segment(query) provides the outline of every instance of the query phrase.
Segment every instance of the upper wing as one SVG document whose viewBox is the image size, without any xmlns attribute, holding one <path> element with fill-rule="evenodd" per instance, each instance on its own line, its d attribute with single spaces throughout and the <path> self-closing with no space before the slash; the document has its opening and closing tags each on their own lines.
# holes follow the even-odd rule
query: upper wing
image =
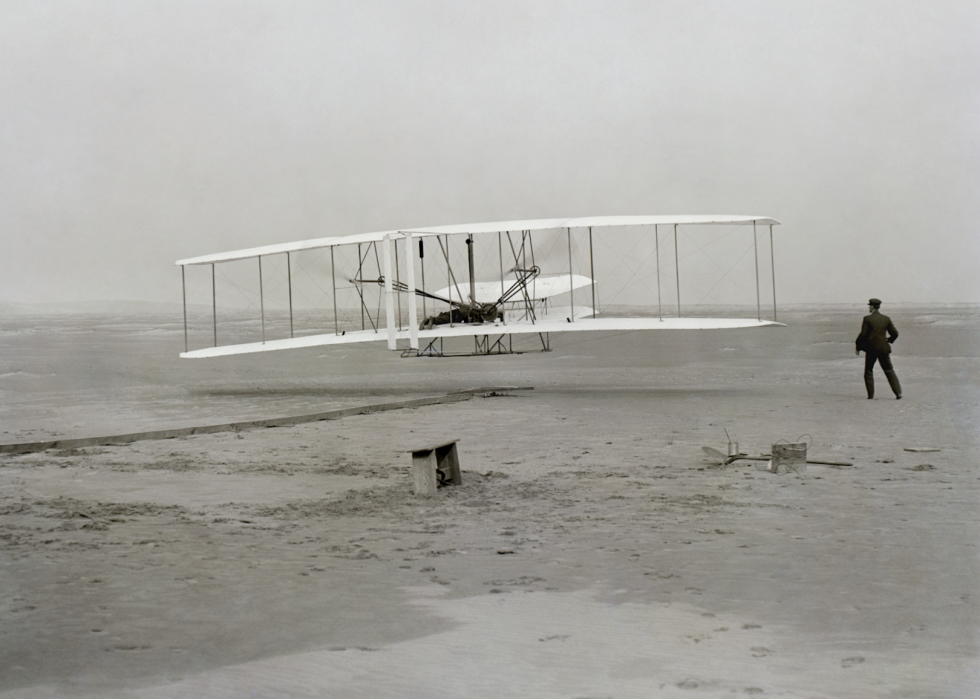
<svg viewBox="0 0 980 699">
<path fill-rule="evenodd" d="M 761 225 L 779 225 L 779 221 L 770 217 L 735 215 L 673 215 L 667 216 L 643 215 L 639 216 L 607 216 L 576 218 L 560 218 L 504 221 L 414 228 L 320 238 L 244 249 L 183 259 L 174 263 L 178 266 L 210 264 L 319 248 L 380 242 L 387 237 L 402 238 L 409 232 L 416 237 L 466 233 L 470 234 L 574 228 L 649 225 L 708 225 L 712 224 L 747 225 L 754 223 Z"/>
</svg>

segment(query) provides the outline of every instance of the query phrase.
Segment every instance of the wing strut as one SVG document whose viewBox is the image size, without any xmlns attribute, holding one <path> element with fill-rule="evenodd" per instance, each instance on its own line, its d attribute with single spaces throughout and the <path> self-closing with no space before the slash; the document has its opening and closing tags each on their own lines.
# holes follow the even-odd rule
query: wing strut
<svg viewBox="0 0 980 699">
<path fill-rule="evenodd" d="M 498 246 L 499 264 L 500 276 L 501 288 L 503 291 L 504 285 L 504 272 L 503 267 L 502 244 L 502 233 L 498 231 Z M 506 321 L 504 318 L 504 325 L 506 325 Z"/>
<path fill-rule="evenodd" d="M 365 310 L 366 310 L 362 294 L 359 287 L 355 285 L 355 288 L 358 294 L 360 300 L 362 331 L 365 330 L 365 324 L 364 320 Z M 361 253 L 361 244 L 357 244 L 358 270 L 358 277 L 362 277 L 362 267 L 363 259 Z"/>
<path fill-rule="evenodd" d="M 418 352 L 419 347 L 417 314 L 416 301 L 416 294 L 414 272 L 414 254 L 413 235 L 411 231 L 407 231 L 405 235 L 407 280 L 409 323 L 409 331 L 410 349 Z"/>
<path fill-rule="evenodd" d="M 384 270 L 385 304 L 388 350 L 396 350 L 396 330 L 394 324 L 393 292 L 391 278 L 391 256 L 390 247 L 391 239 L 390 235 L 385 235 L 383 240 L 382 247 Z"/>
<path fill-rule="evenodd" d="M 452 315 L 452 290 L 455 283 L 454 277 L 452 273 L 452 268 L 448 256 L 448 235 L 444 235 L 442 241 L 437 237 L 442 252 L 446 261 L 447 267 L 447 277 L 448 275 L 447 285 L 449 300 L 448 302 L 449 308 L 448 310 L 451 328 L 453 324 Z M 459 298 L 462 299 L 461 293 Z M 457 292 L 459 292 L 458 285 Z M 443 244 L 445 241 L 445 247 Z"/>
<path fill-rule="evenodd" d="M 420 237 L 418 246 L 419 250 L 419 257 L 421 276 L 421 285 L 424 290 L 425 286 L 424 263 L 424 250 L 423 239 Z M 423 295 L 422 302 L 423 317 L 427 316 L 425 298 Z"/>
<path fill-rule="evenodd" d="M 258 262 L 259 279 L 260 295 L 260 313 L 262 333 L 262 343 L 264 344 L 266 340 L 265 330 L 264 307 L 263 279 L 262 270 L 262 255 L 257 256 Z"/>
<path fill-rule="evenodd" d="M 679 264 L 677 242 L 677 224 L 674 224 L 674 233 L 675 255 L 675 273 L 677 292 L 678 319 L 681 315 L 680 286 L 679 279 Z"/>
<path fill-rule="evenodd" d="M 330 249 L 331 253 L 331 270 L 332 286 L 333 306 L 335 326 L 335 334 L 340 335 L 339 322 L 337 310 L 336 291 L 335 261 L 334 248 L 332 245 Z"/>
<path fill-rule="evenodd" d="M 774 263 L 773 236 L 773 227 L 771 223 L 769 226 L 770 240 L 771 262 L 773 292 L 774 322 L 777 321 L 776 296 L 775 270 Z"/>
<path fill-rule="evenodd" d="M 211 263 L 212 271 L 212 284 L 213 316 L 214 346 L 218 347 L 217 338 L 216 308 L 216 292 L 215 269 L 215 264 Z"/>
<path fill-rule="evenodd" d="M 657 268 L 658 312 L 660 321 L 663 322 L 660 276 L 659 249 L 659 234 L 658 225 L 655 225 L 655 244 Z"/>
<path fill-rule="evenodd" d="M 472 235 L 468 235 L 466 240 L 467 250 L 468 264 L 470 291 L 470 302 L 474 304 L 476 303 L 475 283 L 474 260 L 474 251 L 473 249 L 474 243 Z"/>
<path fill-rule="evenodd" d="M 566 229 L 568 242 L 569 260 L 569 283 L 570 289 L 569 291 L 571 314 L 568 321 L 574 322 L 575 313 L 574 312 L 574 287 L 573 278 L 572 255 L 572 249 L 570 227 Z"/>
<path fill-rule="evenodd" d="M 289 302 L 290 328 L 290 337 L 294 338 L 293 310 L 292 288 L 291 283 L 291 261 L 290 254 L 287 250 L 286 256 L 287 262 L 287 279 Z"/>
<path fill-rule="evenodd" d="M 756 225 L 756 221 L 753 221 L 753 236 L 755 265 L 755 275 L 757 295 L 757 319 L 761 321 L 761 302 L 759 276 L 758 257 L 758 251 Z"/>
<path fill-rule="evenodd" d="M 394 259 L 394 267 L 397 308 L 397 327 L 399 331 L 403 328 L 402 317 L 400 273 L 399 255 L 397 241 L 393 239 Z"/>
<path fill-rule="evenodd" d="M 185 266 L 181 264 L 182 284 L 183 306 L 184 332 L 185 344 L 185 352 L 189 351 L 187 318 L 186 288 L 185 273 Z"/>
<path fill-rule="evenodd" d="M 595 278 L 594 266 L 593 249 L 592 228 L 590 225 L 589 230 L 589 242 L 590 264 L 590 278 L 594 280 Z M 595 295 L 595 283 L 591 284 L 592 290 L 592 303 L 593 317 L 597 316 L 596 300 Z"/>
</svg>

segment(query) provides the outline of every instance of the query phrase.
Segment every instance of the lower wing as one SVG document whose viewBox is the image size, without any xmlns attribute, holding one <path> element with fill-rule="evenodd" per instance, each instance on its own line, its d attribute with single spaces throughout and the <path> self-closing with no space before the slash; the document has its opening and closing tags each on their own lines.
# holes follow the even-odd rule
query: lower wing
<svg viewBox="0 0 980 699">
<path fill-rule="evenodd" d="M 594 331 L 593 332 L 655 330 L 711 330 L 781 326 L 785 324 L 772 321 L 738 318 L 644 318 L 630 317 L 620 318 L 570 317 L 560 320 L 550 319 L 533 322 L 526 320 L 493 323 L 442 325 L 426 330 L 418 330 L 419 343 L 441 338 L 476 336 Z M 387 330 L 354 331 L 338 334 L 333 333 L 201 349 L 180 353 L 181 358 L 205 358 L 310 347 L 387 341 Z M 398 340 L 408 342 L 410 335 L 407 329 L 395 331 Z"/>
</svg>

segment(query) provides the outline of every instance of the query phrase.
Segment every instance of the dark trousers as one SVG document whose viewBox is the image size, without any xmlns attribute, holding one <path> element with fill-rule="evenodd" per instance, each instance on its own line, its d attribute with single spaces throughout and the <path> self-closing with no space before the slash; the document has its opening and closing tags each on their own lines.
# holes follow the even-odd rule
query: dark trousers
<svg viewBox="0 0 980 699">
<path fill-rule="evenodd" d="M 882 354 L 872 351 L 866 351 L 865 356 L 865 364 L 864 379 L 867 392 L 869 399 L 874 397 L 874 388 L 873 369 L 876 362 L 880 363 L 891 388 L 896 397 L 901 397 L 902 393 L 901 385 L 897 376 L 894 371 L 889 354 Z"/>
</svg>

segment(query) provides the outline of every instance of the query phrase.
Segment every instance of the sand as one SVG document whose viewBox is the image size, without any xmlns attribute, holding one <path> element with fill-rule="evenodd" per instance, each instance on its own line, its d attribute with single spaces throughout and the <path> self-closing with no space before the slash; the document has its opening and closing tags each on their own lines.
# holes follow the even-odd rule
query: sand
<svg viewBox="0 0 980 699">
<path fill-rule="evenodd" d="M 779 339 L 778 356 L 726 338 L 706 358 L 638 368 L 634 349 L 603 357 L 591 343 L 562 354 L 424 365 L 430 380 L 400 393 L 497 383 L 522 388 L 462 402 L 285 427 L 0 457 L 0 697 L 731 697 L 974 697 L 980 695 L 978 560 L 978 358 L 951 352 L 895 357 L 907 396 L 895 402 L 879 374 L 879 399 L 866 401 L 849 339 L 825 317 L 809 315 Z M 849 468 L 809 464 L 804 475 L 763 473 L 752 462 L 712 465 L 699 447 L 725 448 L 726 427 L 749 454 L 767 453 L 774 442 L 809 435 L 811 458 L 854 463 Z M 412 494 L 409 448 L 457 437 L 464 482 L 424 499 Z M 920 323 L 902 338 L 913 348 Z"/>
</svg>

